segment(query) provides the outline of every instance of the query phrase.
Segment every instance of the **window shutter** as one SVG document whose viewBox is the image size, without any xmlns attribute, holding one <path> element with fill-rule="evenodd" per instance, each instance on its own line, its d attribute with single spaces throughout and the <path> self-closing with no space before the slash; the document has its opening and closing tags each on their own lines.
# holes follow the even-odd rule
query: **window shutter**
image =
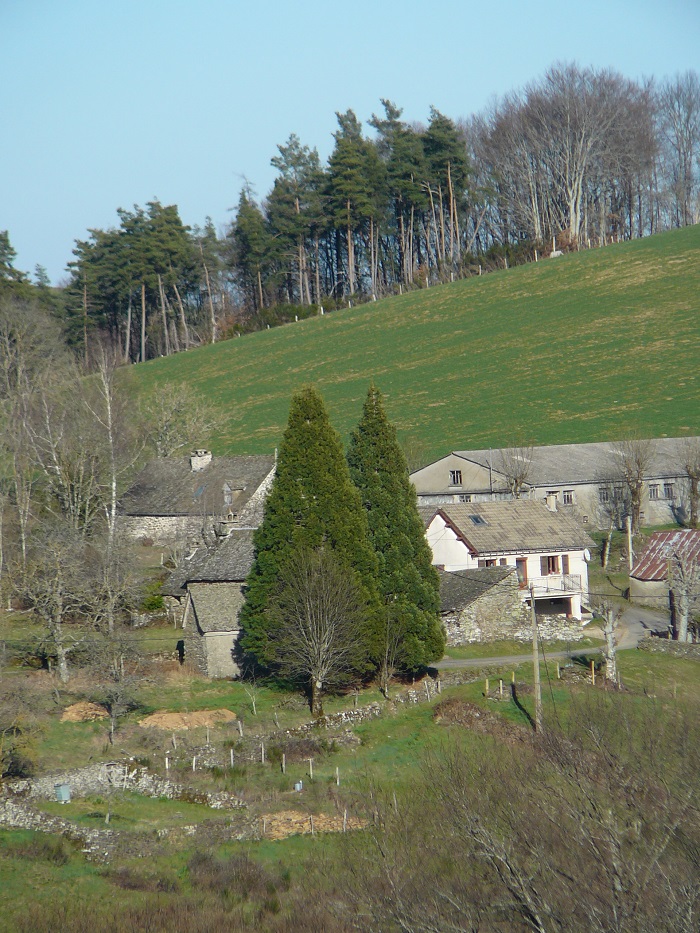
<svg viewBox="0 0 700 933">
<path fill-rule="evenodd" d="M 548 556 L 541 556 L 540 561 L 541 576 L 548 576 Z"/>
</svg>

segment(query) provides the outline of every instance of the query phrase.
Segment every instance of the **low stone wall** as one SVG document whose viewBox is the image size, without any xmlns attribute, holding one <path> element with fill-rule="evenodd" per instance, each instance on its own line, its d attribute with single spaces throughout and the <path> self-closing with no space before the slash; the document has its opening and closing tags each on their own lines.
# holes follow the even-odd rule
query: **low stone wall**
<svg viewBox="0 0 700 933">
<path fill-rule="evenodd" d="M 189 789 L 149 772 L 146 768 L 126 763 L 109 762 L 97 764 L 74 770 L 58 772 L 35 779 L 20 780 L 5 784 L 0 789 L 5 797 L 9 795 L 27 800 L 36 799 L 55 799 L 55 784 L 70 784 L 71 796 L 76 798 L 103 794 L 112 790 L 127 790 L 150 797 L 165 797 L 169 799 L 179 799 L 192 796 Z M 202 793 L 200 802 L 215 809 L 231 809 L 244 806 L 243 802 L 229 794 L 210 794 Z"/>
<path fill-rule="evenodd" d="M 676 657 L 696 660 L 700 660 L 700 643 L 684 643 L 649 635 L 645 635 L 639 642 L 637 646 L 639 650 L 658 653 L 662 653 Z"/>
</svg>

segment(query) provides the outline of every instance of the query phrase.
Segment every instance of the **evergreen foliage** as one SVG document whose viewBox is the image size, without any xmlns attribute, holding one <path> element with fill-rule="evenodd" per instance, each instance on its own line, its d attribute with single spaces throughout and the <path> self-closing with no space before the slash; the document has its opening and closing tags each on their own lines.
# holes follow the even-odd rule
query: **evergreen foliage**
<svg viewBox="0 0 700 933">
<path fill-rule="evenodd" d="M 410 481 L 406 459 L 398 443 L 394 427 L 387 419 L 381 394 L 373 383 L 369 389 L 359 424 L 351 437 L 348 455 L 351 476 L 360 493 L 368 519 L 371 540 L 378 559 L 380 593 L 384 606 L 384 652 L 391 648 L 396 666 L 409 671 L 442 657 L 445 644 L 439 617 L 439 577 L 431 562 L 431 554 L 417 508 L 416 492 Z M 384 657 L 376 659 L 384 664 Z"/>
<path fill-rule="evenodd" d="M 377 561 L 369 539 L 366 514 L 361 506 L 359 493 L 352 483 L 339 436 L 332 427 L 322 398 L 314 388 L 307 387 L 294 394 L 291 403 L 288 424 L 280 448 L 275 479 L 266 502 L 263 521 L 255 535 L 255 558 L 247 583 L 246 600 L 241 612 L 242 637 L 241 646 L 247 656 L 263 667 L 274 667 L 275 650 L 271 640 L 274 627 L 271 609 L 290 560 L 302 549 L 314 550 L 323 547 L 331 550 L 344 570 L 357 584 L 359 596 L 366 609 L 363 635 L 367 658 L 374 653 L 379 607 L 376 579 Z"/>
</svg>

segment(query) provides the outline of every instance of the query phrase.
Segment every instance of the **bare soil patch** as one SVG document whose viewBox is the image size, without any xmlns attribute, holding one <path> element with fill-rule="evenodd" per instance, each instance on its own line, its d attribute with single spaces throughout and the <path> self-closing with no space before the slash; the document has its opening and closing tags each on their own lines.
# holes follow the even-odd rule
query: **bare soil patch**
<svg viewBox="0 0 700 933">
<path fill-rule="evenodd" d="M 265 815 L 261 818 L 261 831 L 266 839 L 277 840 L 293 835 L 302 834 L 308 834 L 312 832 L 312 820 L 314 833 L 343 832 L 343 816 L 332 816 L 321 814 L 312 816 L 299 811 L 289 810 Z M 363 828 L 367 825 L 367 821 L 356 817 L 347 816 L 346 830 L 355 830 Z"/>
<path fill-rule="evenodd" d="M 234 712 L 224 709 L 203 710 L 186 713 L 160 711 L 152 714 L 139 722 L 142 727 L 149 728 L 157 728 L 170 731 L 179 731 L 193 728 L 211 726 L 234 721 L 238 718 Z"/>
<path fill-rule="evenodd" d="M 97 704 L 85 701 L 81 701 L 71 705 L 64 710 L 60 721 L 65 722 L 90 722 L 107 718 L 109 714 L 105 708 Z"/>
</svg>

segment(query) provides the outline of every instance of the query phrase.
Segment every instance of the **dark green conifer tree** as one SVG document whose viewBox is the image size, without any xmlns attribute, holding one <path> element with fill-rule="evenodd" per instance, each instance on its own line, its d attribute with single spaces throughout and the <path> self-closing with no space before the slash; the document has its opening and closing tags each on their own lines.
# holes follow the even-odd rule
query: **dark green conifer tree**
<svg viewBox="0 0 700 933">
<path fill-rule="evenodd" d="M 366 606 L 366 623 L 363 630 L 367 659 L 375 655 L 380 603 L 377 588 L 377 562 L 369 537 L 366 514 L 362 508 L 358 491 L 351 481 L 340 438 L 332 427 L 322 397 L 313 387 L 307 387 L 294 394 L 291 403 L 288 424 L 280 448 L 275 479 L 266 501 L 263 521 L 255 536 L 255 558 L 246 586 L 246 600 L 241 612 L 242 635 L 241 646 L 247 658 L 264 667 L 274 667 L 274 614 L 271 609 L 290 558 L 301 550 L 331 549 L 339 563 L 357 584 L 360 599 Z"/>
<path fill-rule="evenodd" d="M 379 587 L 383 605 L 381 653 L 376 659 L 379 664 L 385 691 L 393 667 L 412 671 L 443 656 L 445 642 L 439 615 L 439 578 L 431 562 L 431 553 L 417 509 L 416 492 L 410 481 L 406 460 L 397 440 L 394 426 L 387 420 L 380 391 L 372 384 L 369 389 L 361 420 L 351 437 L 348 455 L 351 476 L 360 493 L 368 519 L 371 539 L 379 564 Z"/>
</svg>

